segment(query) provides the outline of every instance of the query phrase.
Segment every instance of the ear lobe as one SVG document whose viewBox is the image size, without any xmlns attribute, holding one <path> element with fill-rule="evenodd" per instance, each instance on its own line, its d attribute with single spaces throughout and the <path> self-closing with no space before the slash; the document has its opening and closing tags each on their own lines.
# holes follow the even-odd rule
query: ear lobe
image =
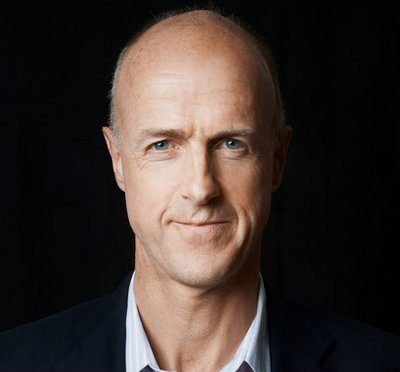
<svg viewBox="0 0 400 372">
<path fill-rule="evenodd" d="M 288 148 L 292 133 L 292 126 L 285 125 L 283 132 L 277 142 L 274 152 L 273 165 L 272 188 L 272 192 L 275 192 L 279 187 L 281 183 L 286 162 L 286 156 Z"/>
<path fill-rule="evenodd" d="M 109 127 L 102 127 L 102 131 L 104 136 L 109 153 L 111 157 L 114 174 L 117 183 L 119 187 L 122 191 L 125 191 L 124 176 L 123 171 L 122 160 L 121 155 L 117 146 L 115 140 L 114 136 L 111 131 Z"/>
</svg>

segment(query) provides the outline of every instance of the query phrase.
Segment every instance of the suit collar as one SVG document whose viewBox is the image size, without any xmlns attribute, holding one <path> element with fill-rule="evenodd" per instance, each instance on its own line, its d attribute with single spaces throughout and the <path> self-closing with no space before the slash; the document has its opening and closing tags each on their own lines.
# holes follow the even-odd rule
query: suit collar
<svg viewBox="0 0 400 372">
<path fill-rule="evenodd" d="M 271 366 L 272 372 L 304 371 L 313 372 L 324 371 L 323 367 L 324 361 L 334 346 L 334 341 L 332 337 L 326 333 L 316 321 L 312 317 L 309 312 L 305 311 L 302 307 L 292 304 L 282 297 L 268 293 L 267 308 L 268 325 L 271 357 Z"/>
</svg>

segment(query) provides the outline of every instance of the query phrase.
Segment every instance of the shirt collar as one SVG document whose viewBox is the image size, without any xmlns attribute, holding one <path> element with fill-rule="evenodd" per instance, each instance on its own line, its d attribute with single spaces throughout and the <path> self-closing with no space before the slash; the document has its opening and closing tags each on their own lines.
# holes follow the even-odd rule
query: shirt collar
<svg viewBox="0 0 400 372">
<path fill-rule="evenodd" d="M 233 359 L 219 371 L 222 372 L 237 371 L 243 362 L 247 362 L 254 372 L 270 371 L 270 359 L 267 332 L 266 297 L 264 285 L 262 277 L 260 272 L 260 281 L 258 295 L 257 312 L 244 338 L 238 348 Z M 134 292 L 134 272 L 129 287 L 127 306 L 126 327 L 126 372 L 138 372 L 149 365 L 154 371 L 161 372 L 168 372 L 160 369 L 155 358 L 142 324 L 136 304 Z"/>
<path fill-rule="evenodd" d="M 126 372 L 138 372 L 147 366 L 149 366 L 156 371 L 160 371 L 147 337 L 145 333 L 135 301 L 134 288 L 134 279 L 135 273 L 133 273 L 130 283 L 128 294 L 128 300 L 126 322 Z"/>
<path fill-rule="evenodd" d="M 260 372 L 265 371 L 270 372 L 270 361 L 266 323 L 267 322 L 266 309 L 266 295 L 262 276 L 260 272 L 260 281 L 258 295 L 257 312 L 244 338 L 239 346 L 233 359 L 221 369 L 221 372 L 237 371 L 244 361 L 247 362 L 254 372 Z"/>
</svg>

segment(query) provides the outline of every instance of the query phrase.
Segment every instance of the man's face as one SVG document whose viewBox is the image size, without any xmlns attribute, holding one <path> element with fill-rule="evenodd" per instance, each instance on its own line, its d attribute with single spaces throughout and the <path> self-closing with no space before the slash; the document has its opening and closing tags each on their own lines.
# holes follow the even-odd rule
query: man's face
<svg viewBox="0 0 400 372">
<path fill-rule="evenodd" d="M 250 256 L 258 252 L 261 234 L 268 220 L 273 173 L 273 152 L 269 126 L 273 106 L 265 102 L 266 88 L 259 71 L 250 63 L 245 64 L 241 58 L 217 54 L 213 55 L 177 56 L 173 54 L 128 71 L 119 88 L 119 112 L 121 127 L 122 146 L 119 158 L 114 156 L 115 169 L 119 169 L 119 185 L 125 191 L 128 217 L 136 239 L 136 269 L 152 270 L 162 277 L 171 279 L 190 286 L 207 288 L 217 285 L 241 269 Z"/>
</svg>

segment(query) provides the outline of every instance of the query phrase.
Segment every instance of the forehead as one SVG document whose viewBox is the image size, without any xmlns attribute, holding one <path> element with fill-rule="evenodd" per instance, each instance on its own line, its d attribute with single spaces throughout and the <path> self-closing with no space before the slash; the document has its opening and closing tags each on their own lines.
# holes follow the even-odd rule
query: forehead
<svg viewBox="0 0 400 372">
<path fill-rule="evenodd" d="M 158 117 L 162 119 L 162 115 L 179 116 L 191 114 L 204 117 L 204 121 L 219 116 L 258 120 L 261 116 L 268 120 L 268 114 L 273 112 L 274 99 L 271 80 L 268 71 L 263 71 L 257 58 L 245 42 L 228 31 L 205 29 L 197 26 L 172 27 L 154 35 L 149 35 L 131 50 L 126 57 L 117 86 L 116 95 L 116 106 L 121 123 L 143 122 L 147 119 Z"/>
</svg>

